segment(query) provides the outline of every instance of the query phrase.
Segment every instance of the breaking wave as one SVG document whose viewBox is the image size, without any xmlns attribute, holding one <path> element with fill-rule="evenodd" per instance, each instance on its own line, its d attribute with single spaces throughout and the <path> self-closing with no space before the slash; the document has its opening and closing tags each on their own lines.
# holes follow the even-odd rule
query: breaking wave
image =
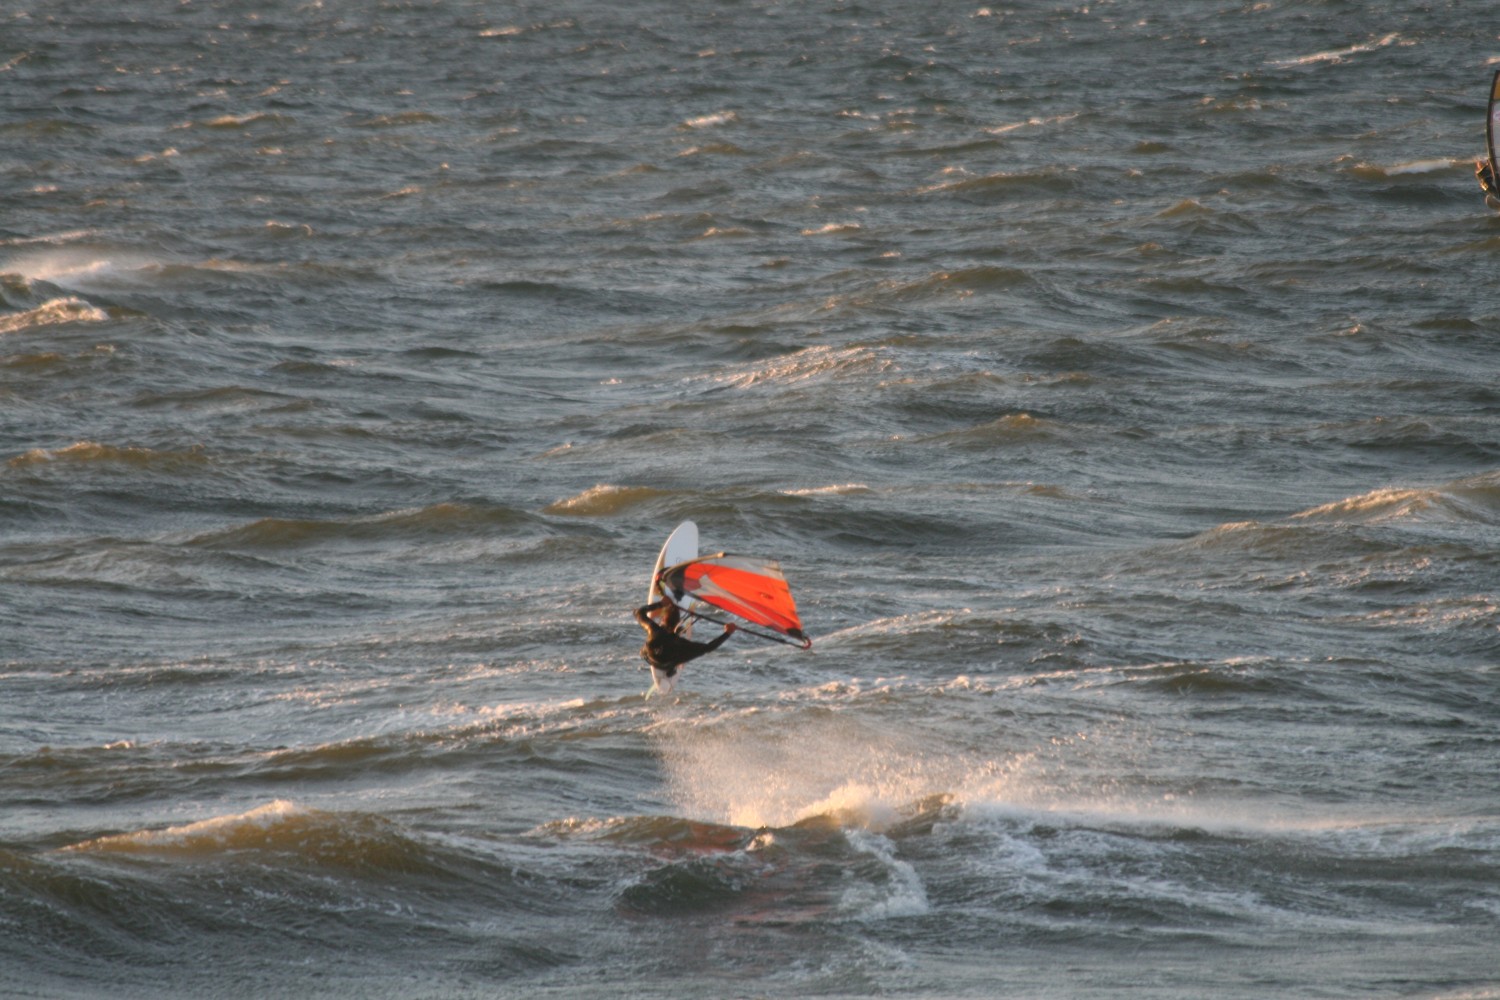
<svg viewBox="0 0 1500 1000">
<path fill-rule="evenodd" d="M 578 494 L 549 504 L 544 510 L 546 514 L 586 517 L 600 517 L 618 515 L 641 505 L 672 495 L 669 491 L 648 487 L 636 487 L 607 484 L 598 484 Z"/>
<path fill-rule="evenodd" d="M 75 297 L 54 298 L 30 310 L 0 317 L 0 334 L 11 334 L 34 328 L 67 323 L 108 321 L 109 317 L 105 311 L 81 299 Z"/>
<path fill-rule="evenodd" d="M 1490 475 L 1462 481 L 1438 488 L 1384 488 L 1325 504 L 1294 514 L 1291 519 L 1298 522 L 1376 524 L 1399 521 L 1467 522 L 1500 525 L 1500 475 Z"/>
</svg>

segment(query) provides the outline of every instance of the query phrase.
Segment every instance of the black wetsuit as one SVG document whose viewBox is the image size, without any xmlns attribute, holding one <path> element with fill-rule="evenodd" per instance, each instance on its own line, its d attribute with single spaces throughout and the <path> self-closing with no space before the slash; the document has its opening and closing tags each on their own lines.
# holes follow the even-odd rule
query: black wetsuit
<svg viewBox="0 0 1500 1000">
<path fill-rule="evenodd" d="M 641 654 L 651 666 L 671 678 L 681 665 L 715 650 L 727 640 L 732 632 L 726 631 L 709 642 L 705 643 L 687 639 L 652 619 L 648 613 L 665 605 L 663 601 L 642 607 L 635 611 L 636 620 L 646 629 L 648 637 L 641 650 Z"/>
</svg>

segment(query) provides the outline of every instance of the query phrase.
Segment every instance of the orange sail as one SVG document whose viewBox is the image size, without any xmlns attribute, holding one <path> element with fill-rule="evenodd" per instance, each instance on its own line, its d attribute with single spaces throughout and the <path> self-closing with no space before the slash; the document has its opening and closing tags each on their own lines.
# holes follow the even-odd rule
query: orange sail
<svg viewBox="0 0 1500 1000">
<path fill-rule="evenodd" d="M 691 611 L 690 602 L 701 602 L 777 634 L 761 636 L 781 641 L 793 640 L 804 648 L 810 648 L 811 640 L 805 635 L 788 585 L 776 561 L 762 558 L 721 553 L 681 563 L 662 572 L 663 587 L 679 605 Z"/>
</svg>

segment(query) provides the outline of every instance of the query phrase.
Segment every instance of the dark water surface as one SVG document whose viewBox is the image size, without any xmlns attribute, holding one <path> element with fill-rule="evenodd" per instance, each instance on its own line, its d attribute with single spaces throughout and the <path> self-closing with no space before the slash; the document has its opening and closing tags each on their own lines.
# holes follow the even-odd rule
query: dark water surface
<svg viewBox="0 0 1500 1000">
<path fill-rule="evenodd" d="M 1500 998 L 1500 224 L 1470 176 L 1500 39 L 1487 7 L 1462 2 L 712 3 L 19 2 L 0 8 L 0 994 L 20 997 L 911 996 Z M 805 654 L 740 637 L 685 671 L 676 697 L 648 701 L 632 612 L 662 539 L 684 517 L 698 522 L 705 546 L 781 558 L 816 644 Z"/>
</svg>

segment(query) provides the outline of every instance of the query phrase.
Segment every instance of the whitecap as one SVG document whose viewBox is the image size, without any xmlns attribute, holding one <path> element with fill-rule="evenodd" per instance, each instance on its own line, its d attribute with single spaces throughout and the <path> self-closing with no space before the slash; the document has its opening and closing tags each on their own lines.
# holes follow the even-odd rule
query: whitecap
<svg viewBox="0 0 1500 1000">
<path fill-rule="evenodd" d="M 895 844 L 883 835 L 853 829 L 845 834 L 851 847 L 877 859 L 886 869 L 889 877 L 884 883 L 865 883 L 851 886 L 845 893 L 839 907 L 847 914 L 861 921 L 890 919 L 925 915 L 930 909 L 929 898 L 923 881 L 913 864 L 897 857 Z"/>
<path fill-rule="evenodd" d="M 647 487 L 635 487 L 612 484 L 598 484 L 578 494 L 556 501 L 545 508 L 543 513 L 555 515 L 586 516 L 603 516 L 617 514 L 646 501 L 667 495 L 666 491 Z"/>
<path fill-rule="evenodd" d="M 737 121 L 738 117 L 735 112 L 726 110 L 689 119 L 683 122 L 683 127 L 696 129 L 712 127 L 731 123 Z"/>
<path fill-rule="evenodd" d="M 1003 135 L 1024 128 L 1040 127 L 1065 123 L 1079 117 L 1080 112 L 1067 113 L 1041 117 L 1032 117 L 1025 120 L 985 127 L 982 131 L 992 135 Z"/>
<path fill-rule="evenodd" d="M 864 346 L 834 347 L 820 345 L 802 349 L 758 365 L 750 370 L 730 373 L 714 373 L 704 377 L 741 388 L 747 388 L 765 382 L 787 385 L 851 374 L 882 374 L 892 369 L 896 364 L 884 350 Z"/>
<path fill-rule="evenodd" d="M 1339 49 L 1322 51 L 1303 56 L 1277 60 L 1271 60 L 1270 64 L 1278 67 L 1285 68 L 1323 63 L 1336 64 L 1344 62 L 1351 56 L 1378 50 L 1395 43 L 1400 39 L 1399 33 L 1392 32 L 1377 40 L 1352 45 Z"/>
<path fill-rule="evenodd" d="M 867 484 L 859 483 L 849 483 L 814 487 L 790 488 L 781 490 L 784 495 L 797 496 L 841 495 L 871 493 L 871 489 Z"/>
<path fill-rule="evenodd" d="M 37 327 L 75 322 L 99 322 L 108 320 L 108 315 L 101 309 L 75 296 L 49 300 L 36 308 L 15 314 L 0 316 L 0 334 L 14 333 Z"/>
<path fill-rule="evenodd" d="M 856 233 L 862 231 L 862 226 L 857 223 L 847 222 L 836 222 L 817 227 L 812 227 L 801 229 L 801 235 L 807 236 L 830 235 L 836 235 Z"/>
</svg>

